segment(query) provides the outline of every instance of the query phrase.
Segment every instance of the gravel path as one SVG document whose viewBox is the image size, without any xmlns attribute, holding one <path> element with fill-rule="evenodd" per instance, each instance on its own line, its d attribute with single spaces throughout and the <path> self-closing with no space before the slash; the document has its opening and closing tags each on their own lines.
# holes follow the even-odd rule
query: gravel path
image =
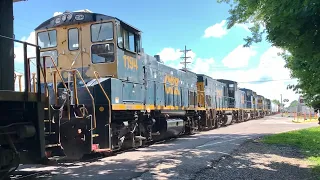
<svg viewBox="0 0 320 180">
<path fill-rule="evenodd" d="M 250 140 L 240 146 L 232 155 L 223 156 L 217 161 L 212 162 L 212 166 L 202 171 L 197 174 L 196 180 L 228 180 L 232 179 L 241 180 L 261 180 L 259 179 L 268 180 L 270 179 L 275 180 L 315 180 L 320 178 L 318 177 L 313 177 L 309 164 L 304 160 L 302 155 L 298 149 L 288 146 L 270 145 L 264 144 L 255 140 Z"/>
</svg>

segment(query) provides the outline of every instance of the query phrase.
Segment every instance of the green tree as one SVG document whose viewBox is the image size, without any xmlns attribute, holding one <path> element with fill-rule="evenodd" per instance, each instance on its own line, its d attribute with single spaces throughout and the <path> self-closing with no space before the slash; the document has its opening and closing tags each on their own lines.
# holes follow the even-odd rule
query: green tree
<svg viewBox="0 0 320 180">
<path fill-rule="evenodd" d="M 272 101 L 272 102 L 278 105 L 280 105 L 280 101 L 276 99 L 275 99 L 273 100 Z"/>
<path fill-rule="evenodd" d="M 224 2 L 231 5 L 229 12 L 230 16 L 228 19 L 228 30 L 236 24 L 249 23 L 254 24 L 249 28 L 251 31 L 251 36 L 246 37 L 244 46 L 248 47 L 254 43 L 262 42 L 263 35 L 266 35 L 266 40 L 270 42 L 273 46 L 281 48 L 283 51 L 282 56 L 286 61 L 286 67 L 290 69 L 292 78 L 298 78 L 298 83 L 295 87 L 294 85 L 288 86 L 288 88 L 300 93 L 303 94 L 306 103 L 310 105 L 320 100 L 318 96 L 320 93 L 320 70 L 319 66 L 320 62 L 320 10 L 320 0 L 232 0 L 218 0 L 218 2 Z"/>
<path fill-rule="evenodd" d="M 291 102 L 289 106 L 290 107 L 296 107 L 298 105 L 298 101 L 296 100 L 295 100 Z"/>
</svg>

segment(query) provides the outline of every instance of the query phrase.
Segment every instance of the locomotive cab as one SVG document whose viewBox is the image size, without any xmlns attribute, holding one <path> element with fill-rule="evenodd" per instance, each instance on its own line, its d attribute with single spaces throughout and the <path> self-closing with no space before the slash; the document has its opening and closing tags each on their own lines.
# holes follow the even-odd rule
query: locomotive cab
<svg viewBox="0 0 320 180">
<path fill-rule="evenodd" d="M 59 71 L 75 68 L 79 71 L 84 79 L 90 78 L 94 78 L 94 71 L 98 72 L 101 77 L 111 77 L 136 82 L 142 82 L 142 75 L 138 68 L 142 68 L 142 63 L 139 59 L 141 51 L 141 31 L 114 17 L 95 13 L 83 12 L 66 12 L 62 14 L 51 18 L 43 23 L 35 29 L 36 33 L 36 42 L 41 48 L 41 56 L 51 56 Z M 44 66 L 48 69 L 54 69 L 51 59 L 47 58 Z M 47 70 L 47 82 L 53 81 L 52 73 Z"/>
<path fill-rule="evenodd" d="M 64 152 L 67 156 L 77 158 L 83 154 L 99 149 L 106 151 L 120 147 L 123 140 L 116 139 L 132 124 L 117 122 L 120 127 L 112 127 L 111 110 L 125 110 L 124 103 L 133 104 L 132 108 L 141 108 L 134 103 L 143 103 L 143 62 L 140 58 L 142 53 L 141 48 L 141 31 L 120 20 L 117 18 L 102 14 L 87 12 L 66 12 L 51 18 L 44 22 L 35 29 L 37 45 L 41 46 L 41 56 L 46 56 L 42 65 L 45 69 L 45 74 L 41 79 L 43 89 L 47 85 L 55 88 L 48 88 L 50 100 L 49 105 L 58 108 L 63 107 L 64 111 L 60 122 L 64 126 L 55 125 L 55 134 L 64 134 L 63 138 L 57 135 L 55 138 L 48 137 L 49 145 L 54 144 L 63 144 Z M 86 137 L 84 142 L 78 143 L 68 140 L 76 134 L 79 138 Z M 112 131 L 114 139 L 109 134 L 112 129 L 116 129 Z M 62 96 L 66 91 L 70 93 L 66 96 Z M 51 121 L 49 120 L 48 127 L 52 127 Z M 71 148 L 75 146 L 82 147 L 78 149 Z M 66 106 L 64 105 L 69 99 L 71 100 Z M 83 122 L 78 119 L 83 117 Z"/>
<path fill-rule="evenodd" d="M 246 108 L 249 109 L 253 108 L 253 91 L 249 89 L 244 88 L 240 88 L 240 90 L 245 92 L 245 96 Z"/>
<path fill-rule="evenodd" d="M 226 84 L 227 92 L 226 94 L 228 95 L 229 99 L 227 99 L 228 108 L 235 108 L 236 106 L 235 96 L 237 89 L 238 91 L 238 86 L 237 82 L 228 80 L 220 79 L 216 80 L 218 81 Z"/>
</svg>

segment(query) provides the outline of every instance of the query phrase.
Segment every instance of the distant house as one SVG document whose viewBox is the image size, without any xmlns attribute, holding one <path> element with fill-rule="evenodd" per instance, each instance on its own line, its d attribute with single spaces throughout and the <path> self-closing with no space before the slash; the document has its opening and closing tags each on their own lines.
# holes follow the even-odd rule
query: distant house
<svg viewBox="0 0 320 180">
<path fill-rule="evenodd" d="M 304 99 L 301 95 L 298 100 L 298 104 L 296 112 L 301 115 L 307 114 L 305 115 L 309 116 L 309 114 L 312 116 L 314 116 L 315 112 L 314 108 L 308 106 L 304 103 Z"/>
</svg>

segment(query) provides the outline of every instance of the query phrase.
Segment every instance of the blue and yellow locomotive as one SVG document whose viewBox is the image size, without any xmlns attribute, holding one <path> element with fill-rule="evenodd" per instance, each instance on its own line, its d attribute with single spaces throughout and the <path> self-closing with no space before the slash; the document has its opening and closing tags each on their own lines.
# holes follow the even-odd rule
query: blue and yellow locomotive
<svg viewBox="0 0 320 180">
<path fill-rule="evenodd" d="M 134 27 L 115 17 L 96 13 L 80 12 L 66 12 L 44 22 L 36 28 L 37 43 L 41 48 L 41 53 L 43 60 L 42 92 L 46 92 L 48 99 L 45 123 L 46 141 L 46 148 L 48 156 L 65 155 L 69 158 L 78 159 L 84 155 L 94 152 L 105 153 L 130 148 L 138 147 L 149 142 L 185 134 L 192 134 L 200 130 L 217 128 L 234 123 L 262 117 L 264 113 L 263 99 L 251 90 L 245 89 L 239 89 L 237 82 L 223 79 L 216 80 L 206 75 L 196 73 L 186 70 L 180 70 L 172 68 L 161 63 L 158 55 L 152 56 L 145 54 L 142 47 L 141 31 Z"/>
</svg>

